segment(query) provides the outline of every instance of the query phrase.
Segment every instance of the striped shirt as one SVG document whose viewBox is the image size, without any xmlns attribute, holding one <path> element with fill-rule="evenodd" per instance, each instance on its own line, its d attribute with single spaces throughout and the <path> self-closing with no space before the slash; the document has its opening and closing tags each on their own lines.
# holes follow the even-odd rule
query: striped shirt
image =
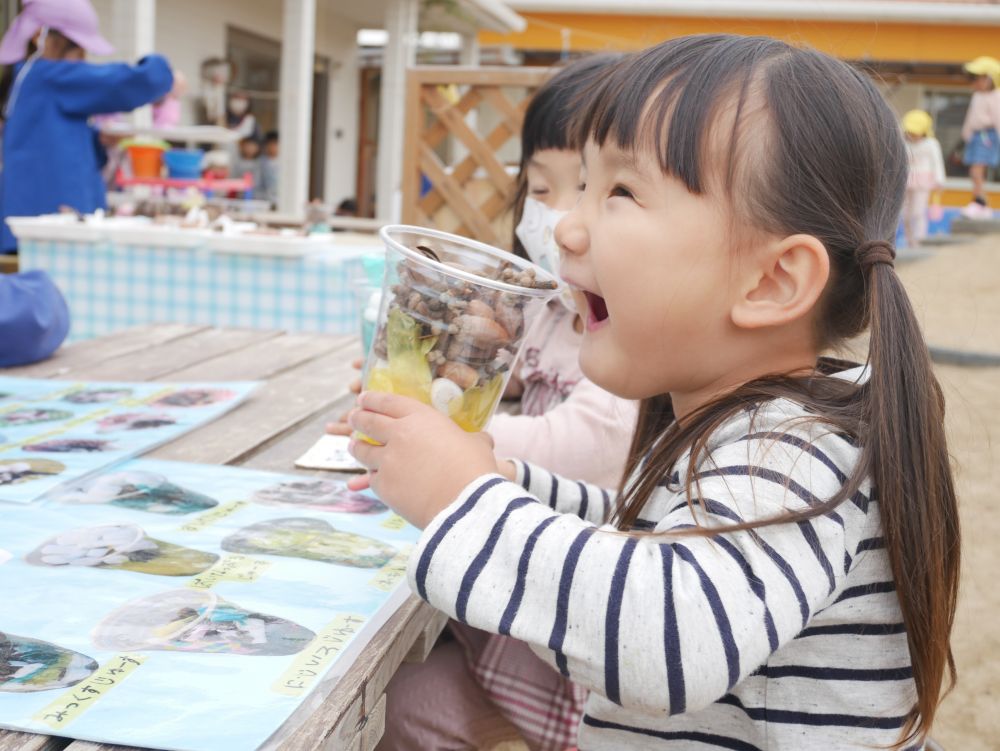
<svg viewBox="0 0 1000 751">
<path fill-rule="evenodd" d="M 860 455 L 855 443 L 819 423 L 794 402 L 776 400 L 732 418 L 711 436 L 708 455 L 696 468 L 699 485 L 693 518 L 682 482 L 689 460 L 681 460 L 645 506 L 635 529 L 658 534 L 629 535 L 604 525 L 614 502 L 613 494 L 596 487 L 560 478 L 532 465 L 519 464 L 518 484 L 493 475 L 477 479 L 426 528 L 409 566 L 410 585 L 424 599 L 464 623 L 524 640 L 559 672 L 591 691 L 580 730 L 580 749 L 731 749 L 737 751 L 863 748 L 893 743 L 916 696 L 904 627 L 882 538 L 878 507 L 868 483 L 834 511 L 805 522 L 776 524 L 750 532 L 723 533 L 711 538 L 671 535 L 672 530 L 769 518 L 834 496 Z"/>
</svg>

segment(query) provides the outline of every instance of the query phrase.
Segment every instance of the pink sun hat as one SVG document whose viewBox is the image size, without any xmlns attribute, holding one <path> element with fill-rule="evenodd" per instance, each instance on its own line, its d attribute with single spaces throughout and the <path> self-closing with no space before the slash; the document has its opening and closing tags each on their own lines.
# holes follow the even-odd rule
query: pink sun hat
<svg viewBox="0 0 1000 751">
<path fill-rule="evenodd" d="M 115 49 L 100 33 L 97 15 L 89 0 L 25 0 L 23 10 L 14 20 L 0 43 L 0 64 L 12 64 L 27 58 L 27 44 L 41 28 L 49 28 L 58 31 L 88 52 L 97 55 L 109 55 Z"/>
</svg>

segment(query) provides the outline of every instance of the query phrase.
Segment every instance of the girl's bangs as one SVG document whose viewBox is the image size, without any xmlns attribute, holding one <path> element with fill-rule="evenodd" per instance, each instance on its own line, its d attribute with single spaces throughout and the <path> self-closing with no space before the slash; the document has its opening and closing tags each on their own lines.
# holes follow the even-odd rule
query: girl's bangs
<svg viewBox="0 0 1000 751">
<path fill-rule="evenodd" d="M 581 144 L 592 138 L 599 147 L 610 141 L 626 152 L 653 150 L 663 173 L 682 181 L 688 190 L 697 195 L 707 191 L 709 170 L 719 168 L 727 191 L 732 188 L 738 130 L 744 111 L 750 85 L 763 61 L 785 53 L 789 47 L 772 39 L 754 38 L 749 45 L 746 38 L 710 35 L 680 38 L 637 54 L 621 62 L 600 82 L 589 107 L 583 110 L 577 122 L 576 137 Z M 725 156 L 720 160 L 716 148 L 720 145 Z M 719 130 L 731 123 L 730 133 Z"/>
</svg>

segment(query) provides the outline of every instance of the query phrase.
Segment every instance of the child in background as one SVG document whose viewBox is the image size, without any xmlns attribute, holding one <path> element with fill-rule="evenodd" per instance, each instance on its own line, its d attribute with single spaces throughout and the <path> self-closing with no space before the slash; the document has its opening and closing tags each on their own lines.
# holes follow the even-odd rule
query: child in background
<svg viewBox="0 0 1000 751">
<path fill-rule="evenodd" d="M 523 642 L 452 622 L 451 630 L 457 641 L 439 643 L 425 663 L 402 666 L 388 687 L 386 731 L 378 747 L 380 751 L 426 748 L 486 748 L 505 737 L 521 736 L 534 751 L 560 751 L 574 744 L 585 693 L 539 659 Z M 580 371 L 578 356 L 582 338 L 582 322 L 571 299 L 551 301 L 525 340 L 515 373 L 520 387 L 521 415 L 498 414 L 487 428 L 499 455 L 519 457 L 555 472 L 612 486 L 622 473 L 637 414 L 637 403 L 613 396 L 590 381 Z M 558 275 L 559 258 L 553 235 L 556 224 L 575 205 L 579 195 L 581 160 L 570 134 L 570 116 L 598 79 L 620 56 L 592 56 L 565 66 L 537 91 L 526 111 L 521 134 L 521 163 L 515 211 L 515 252 Z"/>
<path fill-rule="evenodd" d="M 225 118 L 226 127 L 239 134 L 240 138 L 253 138 L 260 141 L 260 129 L 255 116 L 252 112 L 252 103 L 248 95 L 241 91 L 233 91 L 228 97 Z"/>
<path fill-rule="evenodd" d="M 985 191 L 986 169 L 1000 166 L 1000 89 L 1000 61 L 988 56 L 981 56 L 964 65 L 965 71 L 973 77 L 973 92 L 962 128 L 962 137 L 966 144 L 962 162 L 967 165 L 973 185 L 973 201 L 962 210 L 963 216 L 974 219 L 992 219 L 992 211 L 989 207 Z"/>
<path fill-rule="evenodd" d="M 903 226 L 907 247 L 916 248 L 927 238 L 929 205 L 932 191 L 940 190 L 944 186 L 945 168 L 940 144 L 933 134 L 931 116 L 923 110 L 911 110 L 905 114 L 902 120 L 909 160 L 909 169 L 906 193 L 903 206 Z"/>
<path fill-rule="evenodd" d="M 229 151 L 222 149 L 214 149 L 205 153 L 202 163 L 202 171 L 204 179 L 217 180 L 221 180 L 229 178 L 232 173 L 230 168 L 232 161 Z"/>
<path fill-rule="evenodd" d="M 943 426 L 943 400 L 914 313 L 894 266 L 894 237 L 906 186 L 908 157 L 896 118 L 868 76 L 829 56 L 762 37 L 704 35 L 674 39 L 625 59 L 598 83 L 591 102 L 579 108 L 586 182 L 580 201 L 557 227 L 561 267 L 586 323 L 580 361 L 587 378 L 621 397 L 643 399 L 626 475 L 617 496 L 520 461 L 498 460 L 487 441 L 465 432 L 433 408 L 396 394 L 364 392 L 348 422 L 379 444 L 351 443 L 380 498 L 424 531 L 407 565 L 412 591 L 464 623 L 525 641 L 566 677 L 590 689 L 579 737 L 580 749 L 771 749 L 922 748 L 954 665 L 949 644 L 959 581 L 960 541 L 956 500 Z M 869 329 L 869 366 L 857 369 L 820 355 Z"/>
<path fill-rule="evenodd" d="M 251 137 L 246 137 L 239 141 L 237 154 L 230 169 L 230 173 L 234 178 L 243 179 L 248 173 L 253 181 L 254 191 L 254 197 L 259 197 L 263 182 L 262 177 L 261 146 L 259 142 Z"/>
<path fill-rule="evenodd" d="M 0 43 L 0 63 L 9 64 L 21 61 L 6 104 L 6 120 L 3 136 L 3 170 L 0 191 L 0 217 L 41 215 L 58 211 L 61 206 L 68 206 L 84 214 L 107 207 L 106 188 L 101 171 L 107 156 L 89 119 L 96 115 L 129 111 L 162 97 L 172 86 L 172 73 L 166 59 L 157 55 L 146 56 L 134 66 L 121 63 L 92 64 L 85 61 L 87 53 L 106 55 L 114 50 L 100 34 L 96 12 L 87 0 L 28 0 Z M 16 252 L 17 242 L 6 221 L 2 221 L 1 253 Z M 27 60 L 28 43 L 37 36 L 37 51 Z"/>
<path fill-rule="evenodd" d="M 259 193 L 255 192 L 255 197 L 268 201 L 272 204 L 276 204 L 278 196 L 279 168 L 279 131 L 270 131 L 265 135 L 264 144 L 264 152 L 261 158 L 261 189 Z"/>
<path fill-rule="evenodd" d="M 578 355 L 583 336 L 583 322 L 570 295 L 549 303 L 523 345 L 507 395 L 520 396 L 520 414 L 497 414 L 487 428 L 499 455 L 519 457 L 545 467 L 551 471 L 606 486 L 613 486 L 620 477 L 637 414 L 637 403 L 615 397 L 588 380 L 581 372 Z M 556 224 L 578 202 L 581 162 L 579 149 L 573 147 L 569 125 L 575 107 L 602 73 L 621 57 L 618 55 L 594 55 L 568 65 L 538 90 L 526 111 L 521 134 L 522 147 L 518 187 L 514 210 L 514 252 L 559 276 L 559 252 L 554 236 Z"/>
</svg>

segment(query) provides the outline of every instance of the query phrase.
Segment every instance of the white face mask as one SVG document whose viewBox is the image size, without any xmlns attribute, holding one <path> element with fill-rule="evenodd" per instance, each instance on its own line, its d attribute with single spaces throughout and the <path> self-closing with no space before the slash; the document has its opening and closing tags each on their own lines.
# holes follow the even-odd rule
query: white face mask
<svg viewBox="0 0 1000 751">
<path fill-rule="evenodd" d="M 228 103 L 230 111 L 236 116 L 240 116 L 246 113 L 249 108 L 249 101 L 242 98 L 231 98 Z"/>
<path fill-rule="evenodd" d="M 559 273 L 560 259 L 559 249 L 554 236 L 556 225 L 569 212 L 552 209 L 536 199 L 526 197 L 521 219 L 515 230 L 515 234 L 521 242 L 531 261 L 546 271 L 558 277 Z M 577 312 L 571 295 L 568 290 L 558 298 L 571 312 Z"/>
</svg>

